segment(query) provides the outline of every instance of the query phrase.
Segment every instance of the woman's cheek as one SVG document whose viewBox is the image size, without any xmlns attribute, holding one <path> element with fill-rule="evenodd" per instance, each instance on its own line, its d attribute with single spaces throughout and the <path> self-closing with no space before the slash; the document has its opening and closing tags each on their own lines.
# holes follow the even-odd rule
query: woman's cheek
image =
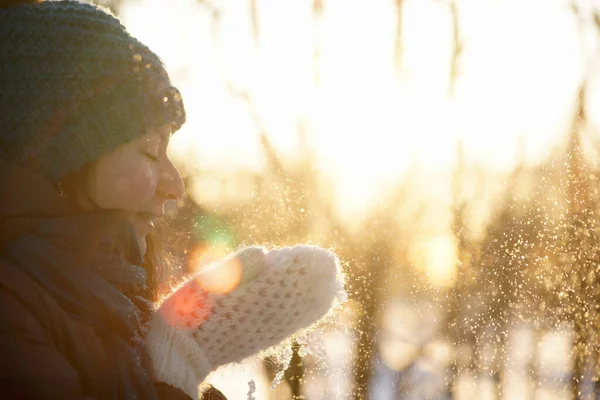
<svg viewBox="0 0 600 400">
<path fill-rule="evenodd" d="M 158 183 L 158 173 L 157 168 L 150 163 L 142 159 L 130 160 L 121 166 L 119 173 L 115 174 L 114 185 L 115 191 L 125 204 L 123 208 L 136 209 L 139 204 L 152 198 L 156 192 L 156 188 Z"/>
<path fill-rule="evenodd" d="M 131 195 L 143 200 L 149 200 L 155 195 L 159 179 L 158 168 L 153 164 L 144 160 L 145 161 L 138 162 L 131 170 L 130 179 L 131 183 L 129 187 L 131 191 Z"/>
</svg>

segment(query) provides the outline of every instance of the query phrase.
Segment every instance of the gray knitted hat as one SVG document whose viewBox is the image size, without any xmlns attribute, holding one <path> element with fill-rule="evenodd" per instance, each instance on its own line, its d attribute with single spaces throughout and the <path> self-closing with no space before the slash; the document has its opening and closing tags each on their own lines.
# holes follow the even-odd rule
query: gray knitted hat
<svg viewBox="0 0 600 400">
<path fill-rule="evenodd" d="M 185 122 L 185 110 L 178 90 L 172 86 L 161 60 L 144 45 L 130 35 L 117 18 L 95 6 L 72 0 L 16 5 L 0 9 L 0 157 L 36 171 L 55 182 L 108 152 L 153 128 L 169 123 L 176 130 Z"/>
</svg>

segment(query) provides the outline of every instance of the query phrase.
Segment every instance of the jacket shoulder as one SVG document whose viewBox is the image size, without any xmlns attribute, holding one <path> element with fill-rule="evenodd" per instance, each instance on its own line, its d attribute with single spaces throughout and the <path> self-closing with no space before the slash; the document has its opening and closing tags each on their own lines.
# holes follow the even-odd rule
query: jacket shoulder
<svg viewBox="0 0 600 400">
<path fill-rule="evenodd" d="M 21 320 L 35 319 L 38 325 L 49 334 L 53 332 L 58 320 L 63 320 L 66 316 L 64 312 L 52 297 L 48 293 L 26 274 L 14 265 L 4 260 L 0 260 L 0 290 L 3 294 L 0 297 L 0 320 L 13 320 L 13 322 L 17 322 Z M 22 324 L 17 323 L 16 326 L 22 326 Z"/>
<path fill-rule="evenodd" d="M 0 394 L 3 399 L 5 395 L 33 398 L 77 398 L 83 394 L 78 372 L 58 350 L 51 335 L 38 319 L 18 297 L 5 286 L 0 286 L 0 355 Z"/>
</svg>

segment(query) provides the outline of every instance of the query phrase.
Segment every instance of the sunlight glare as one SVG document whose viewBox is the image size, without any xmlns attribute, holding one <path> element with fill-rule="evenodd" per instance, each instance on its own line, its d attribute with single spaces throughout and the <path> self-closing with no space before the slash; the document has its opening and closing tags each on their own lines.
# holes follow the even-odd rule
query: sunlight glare
<svg viewBox="0 0 600 400">
<path fill-rule="evenodd" d="M 451 235 L 442 235 L 417 242 L 411 247 L 410 256 L 414 264 L 422 268 L 431 284 L 438 287 L 450 287 L 454 283 L 456 276 L 457 258 L 455 238 Z"/>
<path fill-rule="evenodd" d="M 463 139 L 466 159 L 491 171 L 508 171 L 519 161 L 536 164 L 557 144 L 570 123 L 577 86 L 583 72 L 583 64 L 576 21 L 562 2 L 483 1 L 459 3 L 460 34 L 464 44 L 453 98 L 447 96 L 452 48 L 452 20 L 447 3 L 415 0 L 405 0 L 403 10 L 401 71 L 398 78 L 395 63 L 397 12 L 395 1 L 327 0 L 318 29 L 309 2 L 257 1 L 258 43 L 253 40 L 249 1 L 214 3 L 219 10 L 218 26 L 208 7 L 191 0 L 178 0 L 168 4 L 158 0 L 125 1 L 123 15 L 130 30 L 163 56 L 188 108 L 188 123 L 173 139 L 172 150 L 189 170 L 259 171 L 266 167 L 258 135 L 262 130 L 288 163 L 298 156 L 299 129 L 303 126 L 325 184 L 332 187 L 338 213 L 350 220 L 364 214 L 413 164 L 430 171 L 445 170 L 455 162 L 456 141 Z M 229 92 L 230 84 L 250 96 L 251 104 Z M 314 46 L 319 45 L 321 56 L 315 65 Z M 524 143 L 524 153 L 517 152 L 518 142 Z M 318 85 L 314 80 L 315 72 L 320 78 Z M 516 160 L 522 153 L 526 160 Z"/>
<path fill-rule="evenodd" d="M 457 88 L 457 101 L 460 117 L 459 125 L 469 156 L 482 164 L 506 171 L 511 169 L 518 161 L 524 161 L 529 164 L 540 162 L 569 126 L 572 115 L 567 110 L 573 110 L 573 101 L 583 68 L 576 22 L 569 10 L 558 2 L 545 2 L 543 7 L 537 1 L 525 2 L 512 0 L 478 5 L 469 3 L 469 7 L 463 7 L 463 32 L 465 36 L 464 63 L 460 84 Z M 517 160 L 517 142 L 524 139 L 525 159 Z"/>
</svg>

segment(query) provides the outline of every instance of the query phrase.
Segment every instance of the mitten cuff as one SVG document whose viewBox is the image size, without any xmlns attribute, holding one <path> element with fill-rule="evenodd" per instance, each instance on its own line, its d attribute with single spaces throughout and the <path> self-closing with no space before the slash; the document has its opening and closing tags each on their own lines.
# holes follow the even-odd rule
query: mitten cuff
<svg viewBox="0 0 600 400">
<path fill-rule="evenodd" d="M 182 390 L 193 399 L 198 399 L 199 395 L 198 386 L 211 371 L 212 367 L 204 352 L 194 340 L 190 332 L 169 325 L 160 314 L 156 313 L 151 323 L 147 338 L 146 345 L 152 361 L 156 380 L 164 382 Z"/>
</svg>

